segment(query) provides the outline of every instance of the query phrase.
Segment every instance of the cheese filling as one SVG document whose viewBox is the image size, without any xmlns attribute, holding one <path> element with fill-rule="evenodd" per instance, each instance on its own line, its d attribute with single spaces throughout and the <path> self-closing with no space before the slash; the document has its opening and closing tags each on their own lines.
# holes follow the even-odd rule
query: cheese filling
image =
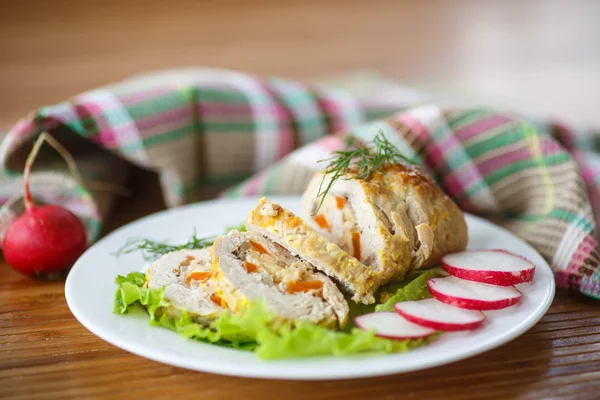
<svg viewBox="0 0 600 400">
<path fill-rule="evenodd" d="M 320 280 L 312 279 L 314 276 L 312 269 L 307 263 L 297 259 L 288 253 L 286 258 L 280 252 L 286 252 L 284 248 L 272 249 L 273 254 L 265 249 L 265 247 L 256 241 L 250 240 L 239 247 L 234 254 L 242 261 L 242 265 L 247 273 L 263 273 L 269 275 L 280 291 L 286 293 L 292 294 L 302 292 L 308 292 L 315 296 L 322 297 L 322 292 L 323 284 Z"/>
</svg>

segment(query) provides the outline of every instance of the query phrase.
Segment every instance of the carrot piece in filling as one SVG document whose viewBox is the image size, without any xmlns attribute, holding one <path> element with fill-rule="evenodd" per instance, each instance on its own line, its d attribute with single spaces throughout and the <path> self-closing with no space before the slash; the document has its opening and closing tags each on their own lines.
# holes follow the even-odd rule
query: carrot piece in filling
<svg viewBox="0 0 600 400">
<path fill-rule="evenodd" d="M 250 240 L 249 242 L 251 246 L 252 249 L 262 255 L 263 254 L 269 254 L 267 250 L 260 244 L 255 242 L 255 241 Z"/>
<path fill-rule="evenodd" d="M 212 295 L 211 293 L 210 299 L 212 302 L 220 306 L 222 305 L 222 299 L 217 295 L 213 293 Z"/>
<path fill-rule="evenodd" d="M 329 230 L 330 228 L 328 222 L 323 214 L 318 214 L 314 219 L 315 221 L 318 225 L 320 227 L 323 229 L 325 229 Z"/>
<path fill-rule="evenodd" d="M 307 292 L 311 290 L 317 290 L 322 289 L 323 283 L 319 280 L 311 280 L 305 281 L 300 282 L 296 281 L 288 282 L 287 286 L 288 288 L 288 292 L 291 294 L 302 292 Z"/>
<path fill-rule="evenodd" d="M 197 271 L 198 272 L 194 272 L 190 273 L 186 279 L 186 281 L 188 284 L 193 280 L 204 282 L 206 282 L 210 277 L 211 273 L 209 272 Z"/>
<path fill-rule="evenodd" d="M 360 234 L 357 232 L 352 232 L 353 255 L 357 260 L 361 260 L 361 249 Z"/>
<path fill-rule="evenodd" d="M 249 273 L 256 272 L 258 269 L 257 265 L 254 264 L 247 261 L 243 261 L 242 265 L 246 271 L 247 272 Z"/>
<path fill-rule="evenodd" d="M 335 196 L 336 204 L 337 208 L 341 210 L 342 209 L 344 208 L 347 202 L 348 201 L 344 198 L 340 196 Z"/>
</svg>

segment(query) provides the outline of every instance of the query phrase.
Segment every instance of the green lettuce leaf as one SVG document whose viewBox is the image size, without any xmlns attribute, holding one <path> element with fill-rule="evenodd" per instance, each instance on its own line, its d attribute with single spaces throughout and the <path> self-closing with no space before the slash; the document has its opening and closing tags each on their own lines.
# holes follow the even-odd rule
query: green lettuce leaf
<svg viewBox="0 0 600 400">
<path fill-rule="evenodd" d="M 380 304 L 375 307 L 375 311 L 379 312 L 382 311 L 394 311 L 393 305 L 399 302 L 406 301 L 419 300 L 431 297 L 426 284 L 427 280 L 444 275 L 441 269 L 436 269 L 425 271 L 412 280 L 404 280 L 409 282 L 403 286 L 398 288 L 395 294 L 393 295 L 382 304 Z"/>
<path fill-rule="evenodd" d="M 247 232 L 244 221 L 242 223 L 236 226 L 228 227 L 226 229 L 226 233 L 228 233 L 233 230 L 236 230 L 240 232 Z"/>
<path fill-rule="evenodd" d="M 114 280 L 118 287 L 116 292 L 113 311 L 118 314 L 127 313 L 129 307 L 136 303 L 142 305 L 148 312 L 150 319 L 150 325 L 162 327 L 176 332 L 184 338 L 241 349 L 255 351 L 258 357 L 267 360 L 316 356 L 336 356 L 375 353 L 392 353 L 403 352 L 426 343 L 427 339 L 398 341 L 379 338 L 371 331 L 366 331 L 355 328 L 351 325 L 346 331 L 335 331 L 321 327 L 306 321 L 297 321 L 284 323 L 275 318 L 267 309 L 263 301 L 252 302 L 242 314 L 221 313 L 209 326 L 203 326 L 195 322 L 184 312 L 177 318 L 171 319 L 164 313 L 159 312 L 160 308 L 169 306 L 169 302 L 164 298 L 164 289 L 148 289 L 143 287 L 144 275 L 140 273 L 131 273 L 125 277 L 119 276 Z M 407 300 L 414 300 L 425 297 L 422 287 L 425 281 L 435 275 L 424 273 L 397 291 L 393 298 Z M 372 312 L 372 306 L 360 307 L 353 307 L 354 314 Z"/>
<path fill-rule="evenodd" d="M 130 306 L 136 303 L 136 302 L 145 307 L 149 314 L 151 320 L 155 319 L 158 309 L 169 306 L 169 302 L 164 297 L 164 288 L 154 289 L 143 288 L 145 280 L 145 275 L 141 273 L 135 272 L 124 276 L 119 275 L 115 278 L 115 282 L 118 286 L 114 297 L 113 312 L 119 314 L 123 314 L 128 312 Z"/>
<path fill-rule="evenodd" d="M 129 282 L 136 285 L 141 287 L 145 282 L 145 276 L 143 273 L 139 272 L 131 272 L 126 276 L 118 275 L 115 279 L 115 284 L 119 285 L 120 284 L 125 282 Z"/>
<path fill-rule="evenodd" d="M 312 356 L 333 356 L 352 355 L 366 353 L 393 353 L 406 351 L 422 344 L 425 340 L 413 340 L 397 341 L 379 338 L 371 331 L 366 331 L 354 328 L 349 332 L 339 332 L 324 328 L 305 321 L 298 321 L 292 325 L 286 325 L 276 330 L 262 330 L 257 337 L 258 346 L 255 350 L 257 355 L 263 359 L 271 359 L 294 358 Z"/>
</svg>

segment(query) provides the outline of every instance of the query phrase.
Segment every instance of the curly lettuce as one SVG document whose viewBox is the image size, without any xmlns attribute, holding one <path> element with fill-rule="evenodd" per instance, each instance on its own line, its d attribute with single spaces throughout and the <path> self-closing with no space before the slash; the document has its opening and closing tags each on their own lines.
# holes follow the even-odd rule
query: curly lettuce
<svg viewBox="0 0 600 400">
<path fill-rule="evenodd" d="M 415 278 L 411 280 L 405 280 L 403 285 L 396 290 L 396 292 L 383 303 L 376 306 L 375 309 L 376 312 L 385 311 L 394 311 L 394 304 L 405 301 L 419 300 L 432 297 L 426 285 L 427 280 L 444 275 L 441 269 L 433 269 L 421 273 Z"/>
<path fill-rule="evenodd" d="M 137 304 L 142 306 L 148 312 L 150 325 L 159 326 L 176 332 L 184 338 L 225 346 L 254 351 L 259 358 L 266 360 L 315 356 L 338 356 L 371 353 L 395 353 L 407 351 L 425 343 L 427 339 L 397 341 L 376 337 L 374 332 L 361 330 L 351 326 L 344 331 L 335 331 L 321 327 L 306 321 L 296 321 L 292 323 L 283 323 L 275 318 L 261 301 L 251 303 L 243 314 L 222 313 L 208 326 L 203 326 L 195 322 L 184 312 L 175 319 L 168 318 L 166 313 L 161 313 L 161 309 L 170 305 L 169 301 L 164 298 L 164 289 L 151 289 L 143 287 L 145 280 L 144 274 L 135 272 L 124 276 L 120 275 L 114 280 L 118 287 L 115 295 L 113 313 L 126 314 L 129 308 Z M 424 283 L 431 275 L 424 273 L 397 291 L 379 310 L 387 309 L 392 299 L 413 300 L 426 297 L 428 293 Z M 373 311 L 373 306 L 353 306 L 350 316 Z"/>
</svg>

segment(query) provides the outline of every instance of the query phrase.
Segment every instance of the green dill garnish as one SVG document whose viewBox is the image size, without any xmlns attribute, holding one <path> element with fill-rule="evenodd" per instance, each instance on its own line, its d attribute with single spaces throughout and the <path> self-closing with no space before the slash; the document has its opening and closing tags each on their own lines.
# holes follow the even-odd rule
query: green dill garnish
<svg viewBox="0 0 600 400">
<path fill-rule="evenodd" d="M 117 257 L 134 252 L 139 251 L 143 252 L 143 257 L 147 260 L 156 259 L 163 255 L 173 251 L 188 249 L 200 249 L 208 247 L 213 244 L 215 237 L 209 237 L 199 238 L 194 231 L 194 233 L 187 242 L 179 245 L 171 245 L 161 242 L 154 241 L 146 238 L 135 238 L 128 240 L 126 244 L 119 249 L 116 253 Z"/>
<path fill-rule="evenodd" d="M 320 202 L 313 215 L 319 211 L 327 194 L 335 182 L 351 170 L 356 173 L 351 177 L 346 177 L 343 179 L 359 179 L 366 180 L 370 177 L 372 173 L 386 164 L 390 165 L 403 163 L 416 164 L 414 161 L 402 155 L 394 145 L 386 138 L 381 130 L 374 138 L 373 141 L 361 144 L 357 138 L 351 136 L 346 139 L 346 149 L 339 151 L 335 151 L 333 156 L 329 159 L 319 160 L 319 162 L 329 162 L 324 171 L 323 176 L 317 194 L 317 198 L 321 198 Z M 326 178 L 331 175 L 331 177 L 326 187 L 323 187 Z"/>
<path fill-rule="evenodd" d="M 138 251 L 142 251 L 144 259 L 153 260 L 158 258 L 167 253 L 180 250 L 201 249 L 211 246 L 216 238 L 216 236 L 204 237 L 198 237 L 195 230 L 193 234 L 185 243 L 177 245 L 173 245 L 144 238 L 134 238 L 127 241 L 125 245 L 118 249 L 115 254 L 117 257 Z M 226 232 L 237 230 L 242 232 L 246 231 L 244 224 L 243 223 L 235 227 L 227 227 Z"/>
</svg>

